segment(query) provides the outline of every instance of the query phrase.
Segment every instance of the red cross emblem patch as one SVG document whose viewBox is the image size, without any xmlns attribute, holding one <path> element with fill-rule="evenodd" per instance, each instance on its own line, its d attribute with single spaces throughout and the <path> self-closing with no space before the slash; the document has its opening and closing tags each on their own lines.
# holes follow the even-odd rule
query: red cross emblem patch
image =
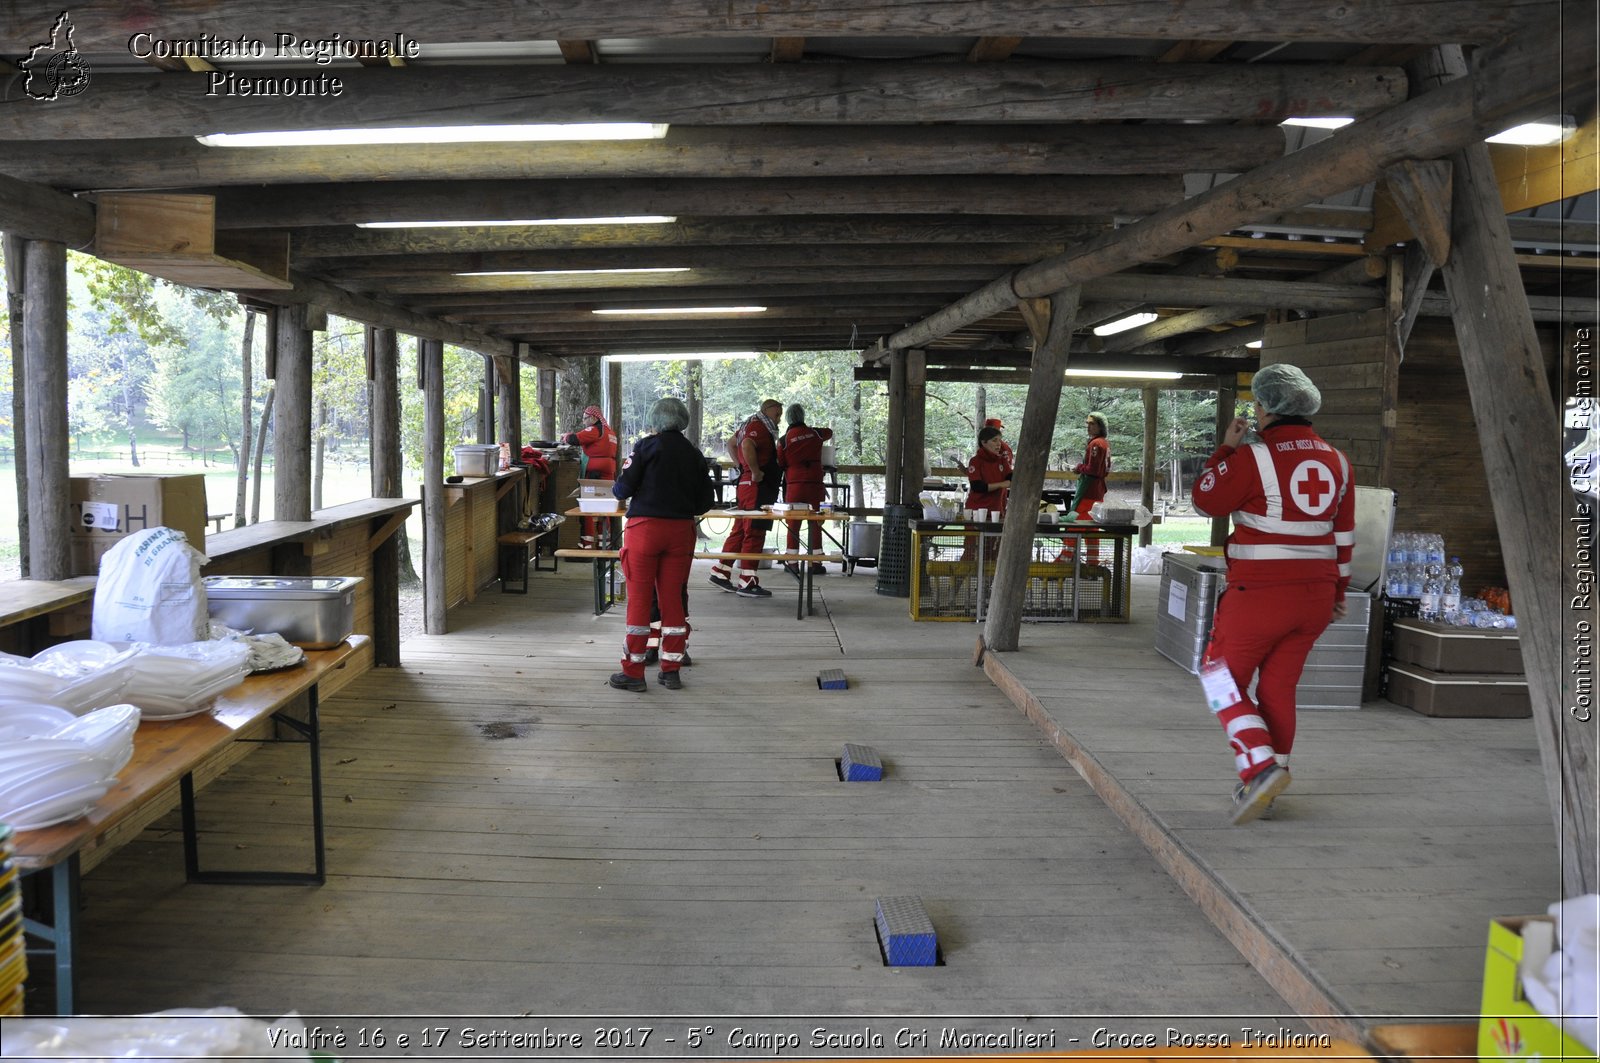
<svg viewBox="0 0 1600 1063">
<path fill-rule="evenodd" d="M 1297 466 L 1291 475 L 1289 483 L 1290 494 L 1298 508 L 1309 515 L 1319 515 L 1331 507 L 1336 496 L 1336 483 L 1325 466 L 1316 461 L 1306 461 Z"/>
</svg>

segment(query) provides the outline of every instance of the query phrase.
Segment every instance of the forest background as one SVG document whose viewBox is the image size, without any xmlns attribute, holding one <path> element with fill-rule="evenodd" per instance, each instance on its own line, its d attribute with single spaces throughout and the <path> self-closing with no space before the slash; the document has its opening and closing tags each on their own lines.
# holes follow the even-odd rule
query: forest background
<svg viewBox="0 0 1600 1063">
<path fill-rule="evenodd" d="M 72 474 L 107 472 L 200 472 L 207 476 L 208 511 L 226 528 L 273 518 L 271 421 L 262 429 L 272 382 L 265 379 L 263 321 L 228 294 L 184 288 L 74 252 L 69 257 L 68 392 Z M 625 449 L 641 434 L 649 407 L 662 395 L 686 396 L 696 386 L 703 402 L 701 449 L 720 458 L 727 438 L 769 396 L 806 407 L 808 424 L 834 428 L 838 460 L 844 464 L 882 464 L 888 409 L 885 383 L 854 381 L 855 351 L 773 352 L 738 360 L 624 362 L 620 434 Z M 314 333 L 313 509 L 370 496 L 368 398 L 362 326 L 330 315 L 327 330 Z M 1173 522 L 1156 541 L 1206 541 L 1209 522 L 1181 520 L 1188 482 L 1215 439 L 1215 392 L 1163 390 L 1158 393 L 1157 496 L 1173 501 Z M 1137 494 L 1143 454 L 1142 402 L 1139 389 L 1069 386 L 1063 392 L 1047 467 L 1065 471 L 1082 459 L 1085 413 L 1100 410 L 1110 423 L 1110 442 L 1120 485 Z M 982 416 L 1001 419 L 1011 440 L 1020 429 L 1025 387 L 932 382 L 927 387 L 927 447 L 934 466 L 959 467 L 972 455 Z M 0 305 L 0 580 L 19 575 L 13 393 L 16 386 L 9 320 Z M 445 455 L 453 444 L 479 442 L 479 400 L 486 380 L 482 355 L 445 345 Z M 399 362 L 405 479 L 419 496 L 424 452 L 422 400 L 415 378 L 414 339 L 402 336 Z M 583 406 L 601 402 L 601 359 L 575 359 L 558 380 L 557 432 L 576 430 Z M 537 438 L 541 415 L 533 367 L 522 367 L 523 441 Z M 862 505 L 881 505 L 881 478 L 866 477 Z M 414 514 L 411 538 L 420 544 L 420 514 Z"/>
</svg>

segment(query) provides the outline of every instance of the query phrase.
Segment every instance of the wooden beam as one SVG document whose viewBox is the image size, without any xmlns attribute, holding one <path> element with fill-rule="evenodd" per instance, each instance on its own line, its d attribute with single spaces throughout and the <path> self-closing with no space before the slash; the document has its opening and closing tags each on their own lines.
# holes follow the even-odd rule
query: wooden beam
<svg viewBox="0 0 1600 1063">
<path fill-rule="evenodd" d="M 62 194 L 54 189 L 0 174 L 0 232 L 27 239 L 57 242 L 76 249 L 85 247 L 92 243 L 95 233 L 95 210 L 90 204 Z"/>
<path fill-rule="evenodd" d="M 18 441 L 27 452 L 28 513 L 27 570 L 33 580 L 62 580 L 72 576 L 69 531 L 69 455 L 67 334 L 68 304 L 66 247 L 59 242 L 30 239 L 23 244 L 23 313 L 20 358 L 24 365 L 26 420 Z"/>
<path fill-rule="evenodd" d="M 1148 511 L 1155 513 L 1154 494 L 1157 478 L 1156 462 L 1158 403 L 1158 392 L 1156 388 L 1147 385 L 1141 388 L 1142 412 L 1141 504 Z M 1150 546 L 1153 536 L 1153 524 L 1146 524 L 1139 532 L 1139 546 Z"/>
<path fill-rule="evenodd" d="M 277 351 L 273 416 L 274 483 L 274 520 L 309 521 L 312 513 L 311 491 L 312 337 L 306 323 L 305 306 L 282 308 L 276 315 Z"/>
<path fill-rule="evenodd" d="M 448 632 L 446 570 L 446 502 L 443 483 L 445 459 L 444 420 L 443 343 L 434 339 L 418 339 L 419 385 L 423 393 L 424 417 L 423 510 L 423 553 L 424 627 L 427 634 L 444 634 Z M 468 573 L 469 586 L 475 581 L 475 575 Z"/>
<path fill-rule="evenodd" d="M 358 68 L 340 70 L 341 94 L 314 97 L 239 92 L 235 80 L 257 76 L 247 70 L 194 74 L 95 74 L 92 107 L 0 109 L 0 138 L 43 140 L 194 136 L 208 133 L 372 125 L 458 125 L 525 121 L 531 113 L 544 122 L 651 121 L 691 125 L 822 123 L 1201 121 L 1259 120 L 1303 113 L 1311 100 L 1320 114 L 1366 114 L 1394 105 L 1405 98 L 1406 82 L 1400 69 L 1319 64 L 1170 64 L 1088 61 L 937 64 L 895 60 L 874 63 L 564 65 L 410 67 L 402 79 L 385 70 Z"/>
<path fill-rule="evenodd" d="M 1231 39 L 1222 40 L 1189 40 L 1179 42 L 1160 55 L 1157 61 L 1168 63 L 1207 62 L 1215 58 L 1236 42 Z"/>
<path fill-rule="evenodd" d="M 1285 138 L 1279 127 L 1160 124 L 1115 127 L 1050 124 L 1017 126 L 946 125 L 934 136 L 923 126 L 764 125 L 738 128 L 673 126 L 661 140 L 449 145 L 383 145 L 352 147 L 216 148 L 185 138 L 66 142 L 19 141 L 0 144 L 9 176 L 62 189 L 151 188 L 393 180 L 517 180 L 543 178 L 780 177 L 858 177 L 864 167 L 895 174 L 1035 175 L 1170 174 L 1194 170 L 1240 172 L 1283 155 Z"/>
<path fill-rule="evenodd" d="M 918 349 L 905 351 L 905 391 L 901 457 L 900 504 L 906 506 L 916 505 L 926 476 L 926 454 L 927 392 L 928 374 L 925 351 Z"/>
<path fill-rule="evenodd" d="M 562 39 L 772 37 L 997 36 L 1014 34 L 1075 39 L 1262 39 L 1263 13 L 1233 0 L 1190 0 L 1182 4 L 1151 0 L 1059 7 L 1026 0 L 993 0 L 980 4 L 946 0 L 898 0 L 893 4 L 849 5 L 816 2 L 707 4 L 699 0 L 669 0 L 643 5 L 607 0 L 567 0 L 561 4 L 508 6 L 499 0 L 415 0 L 386 11 L 382 29 L 431 44 Z M 1496 40 L 1520 25 L 1549 17 L 1548 4 L 1527 0 L 1443 0 L 1422 5 L 1356 0 L 1337 7 L 1286 5 L 1270 14 L 1270 40 L 1375 43 L 1442 40 L 1481 43 Z M 221 7 L 163 0 L 130 5 L 120 0 L 85 0 L 72 8 L 80 50 L 125 53 L 130 35 L 142 31 L 192 40 L 205 32 L 223 38 L 249 37 L 269 41 L 289 26 L 306 41 L 351 31 L 349 11 L 336 5 L 307 6 L 297 0 L 257 0 L 247 6 Z M 0 9 L 0 41 L 30 41 L 39 35 L 38 14 L 20 4 Z"/>
<path fill-rule="evenodd" d="M 917 346 L 1014 304 L 1018 297 L 1037 296 L 1194 246 L 1265 215 L 1339 193 L 1375 178 L 1387 166 L 1402 159 L 1436 157 L 1477 141 L 1496 129 L 1548 107 L 1564 84 L 1584 85 L 1594 78 L 1598 64 L 1595 51 L 1550 26 L 1492 51 L 1473 75 L 1341 130 L 1333 136 L 1144 219 L 993 282 L 925 320 L 886 339 L 886 346 Z"/>
<path fill-rule="evenodd" d="M 1083 284 L 1085 297 L 1101 301 L 1122 301 L 1173 306 L 1237 305 L 1264 308 L 1291 308 L 1329 312 L 1369 309 L 1382 303 L 1382 294 L 1369 285 L 1332 284 L 1315 281 L 1259 281 L 1246 279 L 1180 276 L 1165 274 L 1118 273 L 1097 278 Z"/>
<path fill-rule="evenodd" d="M 599 62 L 598 54 L 591 40 L 563 38 L 558 40 L 557 44 L 564 61 L 569 64 L 584 65 L 593 65 Z"/>
<path fill-rule="evenodd" d="M 884 483 L 884 498 L 899 500 L 903 495 L 903 482 L 907 476 L 903 448 L 905 418 L 906 376 L 906 350 L 891 350 L 887 359 L 888 377 Z"/>
<path fill-rule="evenodd" d="M 1019 301 L 1017 307 L 1021 314 L 1035 346 L 1044 342 L 1048 334 L 1050 325 L 1050 301 L 1046 299 L 1029 299 Z"/>
<path fill-rule="evenodd" d="M 1021 36 L 987 36 L 978 38 L 970 48 L 966 57 L 968 62 L 994 62 L 1008 59 L 1025 38 Z"/>
<path fill-rule="evenodd" d="M 803 58 L 805 50 L 806 38 L 802 36 L 788 36 L 784 37 L 775 37 L 772 42 L 768 60 L 773 63 L 786 63 L 797 62 Z"/>
<path fill-rule="evenodd" d="M 950 265 L 946 266 L 862 267 L 795 267 L 707 269 L 694 269 L 683 272 L 628 275 L 604 274 L 580 274 L 543 276 L 459 277 L 445 275 L 387 280 L 382 287 L 390 294 L 478 292 L 578 292 L 594 290 L 621 291 L 684 291 L 698 287 L 821 282 L 869 284 L 877 280 L 934 283 L 970 283 L 994 275 L 1000 267 Z"/>
<path fill-rule="evenodd" d="M 1428 162 L 1403 160 L 1385 171 L 1385 183 L 1435 267 L 1444 265 L 1450 257 L 1450 228 L 1451 174 L 1448 162 L 1436 160 Z"/>
<path fill-rule="evenodd" d="M 673 224 L 604 226 L 572 225 L 397 229 L 302 228 L 289 230 L 296 256 L 309 260 L 355 257 L 635 247 L 640 248 L 687 246 L 769 246 L 804 242 L 812 245 L 835 244 L 949 243 L 964 244 L 1023 243 L 1064 243 L 1083 239 L 1109 229 L 1110 224 L 1047 220 L 1019 223 L 1013 218 L 919 216 L 885 217 L 824 215 L 793 218 L 780 216 L 720 219 L 684 218 Z"/>
<path fill-rule="evenodd" d="M 1072 332 L 1075 325 L 1081 292 L 1071 287 L 1049 297 L 1048 330 L 1034 352 L 1032 372 L 1040 383 L 1027 390 L 1021 429 L 1017 437 L 1013 469 L 983 637 L 988 652 L 1012 652 L 1018 648 L 1023 599 L 1032 557 L 1032 543 L 1046 466 L 1051 447 Z"/>
<path fill-rule="evenodd" d="M 389 182 L 328 185 L 275 185 L 249 192 L 218 189 L 218 228 L 267 228 L 433 220 L 456 221 L 605 217 L 624 215 L 719 215 L 723 216 L 875 214 L 1022 215 L 1076 218 L 1148 214 L 1182 200 L 1182 183 L 1178 177 L 890 177 L 867 178 L 692 179 L 493 182 Z"/>
</svg>

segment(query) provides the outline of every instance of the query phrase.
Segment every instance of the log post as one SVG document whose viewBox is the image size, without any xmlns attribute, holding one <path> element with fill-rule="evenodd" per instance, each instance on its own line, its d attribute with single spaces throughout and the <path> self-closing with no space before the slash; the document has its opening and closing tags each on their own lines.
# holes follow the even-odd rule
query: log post
<svg viewBox="0 0 1600 1063">
<path fill-rule="evenodd" d="M 1018 648 L 1023 600 L 1027 585 L 1040 498 L 1068 359 L 1069 342 L 1076 321 L 1081 289 L 1075 285 L 1051 296 L 1044 340 L 1035 348 L 1032 365 L 1032 384 L 1027 391 L 1021 428 L 1014 451 L 1017 460 L 1013 471 L 983 637 L 988 652 L 1012 652 Z"/>
<path fill-rule="evenodd" d="M 495 356 L 493 363 L 497 378 L 498 410 L 498 438 L 489 442 L 510 442 L 512 459 L 518 459 L 523 438 L 522 431 L 522 398 L 521 361 L 514 356 Z"/>
<path fill-rule="evenodd" d="M 613 431 L 618 435 L 619 443 L 625 437 L 622 423 L 623 401 L 622 389 L 623 385 L 623 367 L 621 362 L 609 361 L 606 365 L 605 390 L 607 420 Z"/>
<path fill-rule="evenodd" d="M 479 400 L 478 432 L 480 444 L 491 444 L 496 442 L 495 435 L 497 393 L 497 381 L 496 356 L 482 355 L 484 371 Z"/>
<path fill-rule="evenodd" d="M 1237 376 L 1232 374 L 1220 374 L 1216 377 L 1217 397 L 1217 405 L 1215 421 L 1216 429 L 1216 439 L 1219 444 L 1234 417 L 1237 404 Z M 1210 545 L 1215 546 L 1222 546 L 1226 544 L 1230 520 L 1227 514 L 1212 518 L 1211 537 Z"/>
<path fill-rule="evenodd" d="M 1552 445 L 1561 439 L 1561 430 L 1488 151 L 1479 143 L 1450 156 L 1450 248 L 1441 268 L 1450 302 L 1509 584 L 1515 606 L 1545 781 L 1558 836 L 1564 895 L 1577 896 L 1597 890 L 1597 785 L 1600 781 L 1600 728 L 1589 709 L 1568 711 L 1565 680 L 1573 663 L 1564 647 L 1586 645 L 1594 611 L 1585 604 L 1583 571 L 1592 571 L 1592 561 L 1568 571 L 1563 561 L 1592 555 L 1594 514 L 1578 512 Z M 1457 47 L 1435 49 L 1426 62 L 1440 76 L 1460 75 L 1467 69 Z M 1413 214 L 1422 195 L 1396 195 L 1401 211 L 1417 232 L 1430 224 L 1428 217 Z M 1528 447 L 1552 446 L 1552 460 L 1528 460 Z M 1414 176 L 1414 191 L 1424 193 L 1438 182 Z M 1562 550 L 1548 549 L 1552 535 L 1560 539 Z"/>
<path fill-rule="evenodd" d="M 703 447 L 704 366 L 702 360 L 693 360 L 688 366 L 687 406 L 689 415 L 688 439 L 698 447 Z"/>
<path fill-rule="evenodd" d="M 312 335 L 306 324 L 306 308 L 303 304 L 280 308 L 276 316 L 277 343 L 276 348 L 273 443 L 275 480 L 273 518 L 285 521 L 308 521 L 311 515 L 311 493 Z"/>
<path fill-rule="evenodd" d="M 398 369 L 398 342 L 394 329 L 367 327 L 371 353 L 369 385 L 371 496 L 389 498 L 404 496 Z M 399 604 L 401 545 L 406 532 L 403 527 L 385 539 L 373 553 L 371 561 L 373 582 L 374 665 L 381 667 L 398 667 L 400 663 Z"/>
<path fill-rule="evenodd" d="M 894 348 L 889 354 L 888 406 L 884 455 L 884 505 L 898 505 L 901 497 L 904 465 L 903 447 L 904 443 L 905 411 L 906 351 Z"/>
<path fill-rule="evenodd" d="M 23 436 L 29 464 L 27 508 L 30 515 L 25 557 L 31 579 L 60 580 L 71 576 L 69 494 L 69 464 L 66 245 L 52 241 L 30 240 L 23 244 L 23 313 L 21 358 L 25 365 L 26 413 Z"/>
<path fill-rule="evenodd" d="M 537 398 L 539 407 L 540 429 L 540 439 L 552 443 L 556 438 L 557 425 L 556 420 L 556 389 L 557 373 L 553 368 L 539 367 L 537 371 Z"/>
<path fill-rule="evenodd" d="M 15 485 L 18 514 L 18 535 L 21 578 L 30 578 L 29 549 L 28 458 L 25 440 L 15 426 L 26 426 L 26 383 L 25 360 L 20 353 L 24 350 L 23 327 L 25 318 L 24 277 L 25 242 L 22 237 L 9 233 L 0 233 L 5 261 L 5 279 L 10 329 L 10 348 L 12 352 L 12 412 Z"/>
<path fill-rule="evenodd" d="M 1156 475 L 1157 422 L 1158 416 L 1157 389 L 1148 386 L 1141 389 L 1143 409 L 1143 427 L 1141 485 L 1141 504 L 1148 511 L 1154 513 L 1154 495 Z M 1154 523 L 1140 529 L 1139 546 L 1148 546 L 1152 543 Z"/>
<path fill-rule="evenodd" d="M 419 339 L 420 385 L 423 391 L 424 409 L 423 523 L 424 533 L 424 629 L 429 634 L 447 633 L 447 611 L 444 473 L 445 462 L 443 360 L 443 342 L 431 339 Z"/>
<path fill-rule="evenodd" d="M 918 349 L 905 352 L 905 387 L 902 455 L 900 504 L 908 506 L 916 505 L 926 476 L 926 388 L 927 372 L 925 351 Z"/>
</svg>

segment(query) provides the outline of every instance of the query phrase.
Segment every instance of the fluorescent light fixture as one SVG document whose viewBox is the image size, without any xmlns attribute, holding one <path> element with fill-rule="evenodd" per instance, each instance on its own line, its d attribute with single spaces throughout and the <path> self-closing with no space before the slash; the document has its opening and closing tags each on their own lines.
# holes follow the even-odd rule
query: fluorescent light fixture
<svg viewBox="0 0 1600 1063">
<path fill-rule="evenodd" d="M 578 269 L 520 270 L 460 272 L 453 274 L 458 277 L 505 277 L 528 276 L 628 274 L 673 273 L 690 271 L 690 267 L 641 267 L 639 268 L 600 268 Z"/>
<path fill-rule="evenodd" d="M 1487 143 L 1529 146 L 1545 146 L 1561 142 L 1575 131 L 1575 119 L 1571 116 L 1562 115 L 1535 122 L 1518 125 L 1487 138 Z"/>
<path fill-rule="evenodd" d="M 1353 123 L 1355 119 L 1351 117 L 1292 117 L 1282 121 L 1280 125 L 1336 130 Z"/>
<path fill-rule="evenodd" d="M 1250 341 L 1245 344 L 1245 347 L 1249 349 L 1261 349 L 1263 345 L 1263 341 L 1258 339 Z"/>
<path fill-rule="evenodd" d="M 287 147 L 508 142 L 625 140 L 662 139 L 669 128 L 664 124 L 636 123 L 573 123 L 395 127 L 387 128 L 343 128 L 208 134 L 195 137 L 203 145 L 217 147 Z"/>
<path fill-rule="evenodd" d="M 1179 372 L 1143 370 L 1100 370 L 1077 368 L 1067 368 L 1063 373 L 1069 377 L 1119 378 L 1153 380 L 1178 380 L 1183 374 Z"/>
<path fill-rule="evenodd" d="M 598 315 L 660 316 L 678 316 L 724 314 L 750 314 L 766 312 L 767 306 L 744 306 L 675 307 L 661 308 L 615 308 L 593 309 L 592 313 Z"/>
<path fill-rule="evenodd" d="M 699 361 L 741 360 L 758 358 L 762 355 L 757 351 L 714 351 L 712 352 L 670 352 L 609 354 L 604 356 L 603 360 L 615 362 Z"/>
<path fill-rule="evenodd" d="M 1132 314 L 1120 319 L 1094 327 L 1092 331 L 1095 335 L 1103 337 L 1112 335 L 1148 324 L 1157 320 L 1158 315 L 1152 312 L 1141 312 Z"/>
<path fill-rule="evenodd" d="M 416 221 L 388 221 L 357 223 L 357 227 L 378 229 L 401 228 L 538 226 L 585 225 L 669 224 L 677 220 L 675 216 L 640 215 L 630 216 L 581 218 L 513 219 L 444 220 Z"/>
</svg>

